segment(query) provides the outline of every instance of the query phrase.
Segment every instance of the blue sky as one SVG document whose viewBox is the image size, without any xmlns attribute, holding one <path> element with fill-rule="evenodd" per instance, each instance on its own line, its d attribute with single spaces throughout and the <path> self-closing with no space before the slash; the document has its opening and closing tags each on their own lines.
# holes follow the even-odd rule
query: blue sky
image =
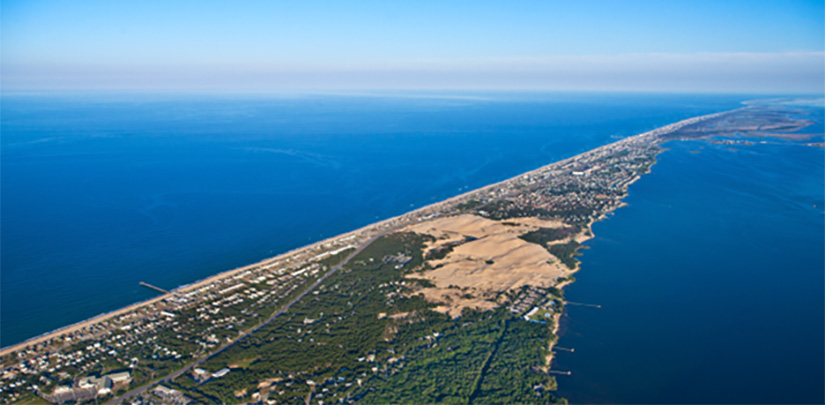
<svg viewBox="0 0 825 405">
<path fill-rule="evenodd" d="M 62 89 L 222 90 L 249 91 L 365 89 L 492 89 L 822 93 L 825 85 L 825 9 L 822 1 L 701 1 L 425 1 L 405 2 L 383 1 L 234 1 L 26 1 L 2 1 L 0 35 L 3 90 Z"/>
</svg>

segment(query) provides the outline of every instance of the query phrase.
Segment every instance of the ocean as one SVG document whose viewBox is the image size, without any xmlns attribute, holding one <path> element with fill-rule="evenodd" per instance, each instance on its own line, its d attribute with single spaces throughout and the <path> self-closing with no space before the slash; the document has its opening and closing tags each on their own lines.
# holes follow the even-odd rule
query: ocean
<svg viewBox="0 0 825 405">
<path fill-rule="evenodd" d="M 736 108 L 757 96 L 567 93 L 436 93 L 432 92 L 312 95 L 3 94 L 0 135 L 0 345 L 5 346 L 156 295 L 137 282 L 173 288 L 456 195 L 632 135 L 690 117 Z M 822 369 L 822 276 L 823 270 L 822 149 L 771 145 L 732 152 L 716 146 L 673 143 L 650 174 L 632 186 L 627 206 L 594 228 L 596 236 L 582 256 L 583 268 L 568 291 L 569 300 L 604 304 L 603 310 L 570 307 L 560 345 L 575 345 L 576 353 L 559 355 L 558 367 L 574 370 L 573 377 L 559 377 L 560 393 L 578 402 L 657 402 L 654 389 L 643 390 L 651 375 L 677 386 L 660 386 L 662 395 L 676 387 L 691 402 L 727 402 L 696 385 L 722 373 L 739 382 L 741 369 L 764 363 L 769 383 L 750 381 L 755 393 L 767 385 L 786 396 L 809 380 L 790 378 L 787 385 L 778 384 L 792 359 L 804 370 Z M 694 367 L 670 367 L 674 374 L 656 373 L 657 353 L 683 354 Z M 720 359 L 719 350 L 732 356 L 712 375 L 697 358 Z M 590 339 L 604 351 L 589 350 L 576 339 Z M 810 353 L 805 368 L 793 353 Z M 653 330 L 656 344 L 638 338 Z M 730 395 L 742 387 L 731 383 Z M 819 353 L 810 343 L 819 338 Z M 697 155 L 686 149 L 704 147 Z"/>
</svg>

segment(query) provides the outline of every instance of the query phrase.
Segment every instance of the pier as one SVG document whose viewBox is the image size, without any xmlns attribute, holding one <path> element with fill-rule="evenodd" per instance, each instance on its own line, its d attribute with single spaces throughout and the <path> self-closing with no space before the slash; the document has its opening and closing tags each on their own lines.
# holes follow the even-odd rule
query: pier
<svg viewBox="0 0 825 405">
<path fill-rule="evenodd" d="M 140 285 L 164 294 L 174 294 L 171 292 L 166 290 L 141 281 L 140 280 L 139 285 Z"/>
<path fill-rule="evenodd" d="M 555 350 L 559 350 L 566 351 L 572 353 L 574 352 L 574 348 L 567 348 L 556 346 L 554 348 Z"/>
<path fill-rule="evenodd" d="M 595 304 L 580 303 L 568 301 L 567 300 L 566 304 L 571 305 L 588 307 L 597 308 L 601 308 L 601 305 Z"/>
<path fill-rule="evenodd" d="M 548 374 L 567 375 L 572 375 L 572 372 L 570 371 L 564 371 L 552 370 L 548 370 Z"/>
</svg>

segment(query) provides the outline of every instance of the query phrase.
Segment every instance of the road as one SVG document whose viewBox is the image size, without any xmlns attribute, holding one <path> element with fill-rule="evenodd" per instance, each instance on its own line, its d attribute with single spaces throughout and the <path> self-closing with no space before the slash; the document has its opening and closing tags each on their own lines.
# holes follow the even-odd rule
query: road
<svg viewBox="0 0 825 405">
<path fill-rule="evenodd" d="M 379 238 L 394 230 L 394 228 L 382 232 L 370 239 L 355 250 L 303 292 L 289 302 L 279 310 L 269 317 L 266 321 L 242 334 L 237 338 L 223 345 L 216 351 L 165 377 L 156 380 L 126 393 L 107 402 L 107 404 L 117 404 L 137 395 L 143 394 L 147 390 L 161 383 L 168 382 L 176 378 L 202 364 L 206 361 L 221 353 L 236 343 L 270 323 L 279 316 L 283 314 L 294 304 L 311 292 L 319 285 L 372 243 Z"/>
</svg>

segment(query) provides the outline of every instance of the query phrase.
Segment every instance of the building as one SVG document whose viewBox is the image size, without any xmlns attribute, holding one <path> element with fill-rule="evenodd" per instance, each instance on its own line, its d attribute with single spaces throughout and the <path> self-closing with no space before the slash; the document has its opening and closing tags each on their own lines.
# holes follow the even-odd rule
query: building
<svg viewBox="0 0 825 405">
<path fill-rule="evenodd" d="M 98 377 L 92 376 L 88 376 L 83 378 L 78 381 L 78 387 L 82 389 L 91 388 L 96 388 L 98 395 L 105 395 L 111 392 L 112 387 L 113 383 L 112 379 L 108 376 Z"/>
<path fill-rule="evenodd" d="M 220 378 L 224 376 L 230 372 L 230 369 L 228 368 L 224 368 L 220 370 L 214 373 L 213 372 L 213 377 L 216 378 Z"/>
<path fill-rule="evenodd" d="M 191 402 L 192 400 L 181 392 L 171 388 L 161 385 L 160 385 L 150 391 L 166 403 L 185 405 Z"/>
<path fill-rule="evenodd" d="M 107 375 L 112 381 L 115 384 L 123 382 L 125 382 L 131 379 L 130 373 L 128 371 L 124 371 L 124 372 L 115 373 Z"/>
</svg>

